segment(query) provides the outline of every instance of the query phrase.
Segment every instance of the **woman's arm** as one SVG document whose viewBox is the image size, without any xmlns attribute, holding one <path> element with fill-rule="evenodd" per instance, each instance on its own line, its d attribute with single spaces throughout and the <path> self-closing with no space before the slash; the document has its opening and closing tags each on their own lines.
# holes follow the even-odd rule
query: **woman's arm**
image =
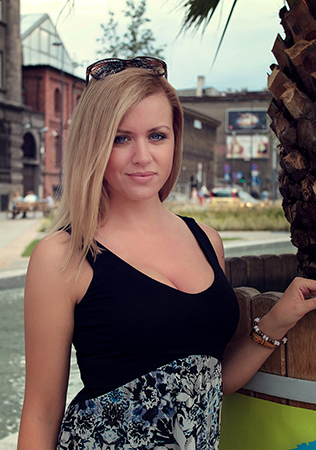
<svg viewBox="0 0 316 450">
<path fill-rule="evenodd" d="M 25 303 L 24 307 L 25 321 L 26 382 L 24 403 L 19 434 L 18 450 L 52 450 L 56 448 L 58 433 L 64 410 L 69 372 L 71 344 L 72 340 L 74 307 L 77 300 L 77 293 L 71 270 L 62 271 L 61 267 L 67 251 L 67 238 L 64 233 L 44 240 L 38 244 L 31 257 L 25 287 Z"/>
<path fill-rule="evenodd" d="M 316 308 L 316 289 L 316 281 L 302 278 L 296 278 L 293 281 L 273 308 L 260 320 L 259 325 L 260 330 L 269 337 L 275 340 L 279 340 L 307 313 Z M 246 336 L 228 346 L 224 354 L 223 367 L 223 386 L 224 394 L 226 395 L 236 391 L 247 383 L 270 355 L 274 351 L 263 347 L 255 343 L 248 334 Z"/>
<path fill-rule="evenodd" d="M 280 340 L 305 314 L 316 308 L 316 298 L 309 298 L 316 295 L 316 281 L 296 277 L 271 311 L 259 321 L 259 326 L 260 330 L 272 339 Z M 273 350 L 262 347 L 253 341 L 248 334 L 238 340 L 229 344 L 225 352 L 222 366 L 223 368 L 223 390 L 225 395 L 232 393 L 244 386 L 260 368 L 265 361 L 271 354 Z M 200 224 L 203 229 L 207 234 L 215 250 L 221 267 L 225 272 L 225 262 L 223 246 L 221 239 L 217 232 L 210 227 Z"/>
</svg>

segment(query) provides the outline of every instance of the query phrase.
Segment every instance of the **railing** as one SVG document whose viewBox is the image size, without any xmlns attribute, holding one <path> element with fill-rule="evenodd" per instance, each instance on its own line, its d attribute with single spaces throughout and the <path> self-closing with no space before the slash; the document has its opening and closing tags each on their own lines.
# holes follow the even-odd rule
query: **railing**
<svg viewBox="0 0 316 450">
<path fill-rule="evenodd" d="M 225 267 L 226 275 L 232 287 L 248 286 L 256 289 L 261 292 L 273 291 L 284 292 L 290 283 L 297 275 L 297 262 L 296 255 L 292 254 L 284 254 L 282 255 L 272 255 L 250 256 L 236 257 L 226 258 L 225 263 Z"/>
</svg>

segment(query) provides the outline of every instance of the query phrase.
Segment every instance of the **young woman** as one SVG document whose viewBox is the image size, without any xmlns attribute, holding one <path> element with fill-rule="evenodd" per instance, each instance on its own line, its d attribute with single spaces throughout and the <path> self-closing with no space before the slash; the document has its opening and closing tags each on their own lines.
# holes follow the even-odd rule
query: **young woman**
<svg viewBox="0 0 316 450">
<path fill-rule="evenodd" d="M 218 449 L 222 395 L 233 392 L 244 385 L 260 367 L 289 329 L 307 312 L 316 308 L 315 298 L 306 299 L 316 293 L 316 281 L 296 279 L 275 306 L 259 323 L 253 334 L 227 347 L 237 327 L 239 315 L 237 300 L 224 275 L 224 254 L 221 240 L 216 231 L 191 219 L 175 216 L 163 207 L 163 203 L 176 181 L 181 159 L 183 118 L 181 106 L 175 91 L 167 81 L 166 63 L 154 58 L 142 57 L 127 61 L 114 59 L 98 61 L 87 68 L 87 87 L 78 105 L 69 130 L 65 163 L 64 193 L 52 234 L 38 244 L 31 257 L 25 289 L 26 384 L 18 450 L 89 449 Z M 84 387 L 64 413 L 72 341 L 75 347 Z M 261 331 L 271 338 L 264 348 Z"/>
</svg>

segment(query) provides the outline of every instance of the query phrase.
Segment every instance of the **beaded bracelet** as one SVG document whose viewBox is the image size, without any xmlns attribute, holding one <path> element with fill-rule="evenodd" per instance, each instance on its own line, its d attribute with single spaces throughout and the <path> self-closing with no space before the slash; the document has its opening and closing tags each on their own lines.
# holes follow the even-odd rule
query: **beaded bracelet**
<svg viewBox="0 0 316 450">
<path fill-rule="evenodd" d="M 259 329 L 258 324 L 260 320 L 260 318 L 256 318 L 254 321 L 254 325 L 252 330 L 251 331 L 250 335 L 251 339 L 259 345 L 266 348 L 273 349 L 274 349 L 287 342 L 287 338 L 285 337 L 284 337 L 280 340 L 276 340 L 272 339 L 267 336 Z"/>
</svg>

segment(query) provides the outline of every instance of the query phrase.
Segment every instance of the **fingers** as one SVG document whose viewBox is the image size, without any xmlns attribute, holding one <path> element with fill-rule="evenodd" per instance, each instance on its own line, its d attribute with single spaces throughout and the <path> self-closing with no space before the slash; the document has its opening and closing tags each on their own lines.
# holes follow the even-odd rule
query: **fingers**
<svg viewBox="0 0 316 450">
<path fill-rule="evenodd" d="M 295 295 L 295 290 L 297 293 L 302 299 L 302 300 L 316 296 L 316 281 L 314 280 L 304 278 L 296 277 L 292 282 L 289 287 L 285 292 L 287 294 L 287 290 L 294 291 L 294 292 L 291 293 Z"/>
<path fill-rule="evenodd" d="M 316 308 L 316 281 L 308 279 L 297 277 L 292 282 L 289 287 L 289 292 L 286 291 L 284 295 L 287 302 L 288 307 L 292 309 L 293 317 L 298 316 L 298 320 L 306 314 Z"/>
<path fill-rule="evenodd" d="M 279 336 L 283 335 L 291 328 L 307 313 L 315 309 L 316 309 L 316 281 L 298 277 L 294 279 L 280 299 L 268 314 L 269 322 L 268 326 Z"/>
</svg>

